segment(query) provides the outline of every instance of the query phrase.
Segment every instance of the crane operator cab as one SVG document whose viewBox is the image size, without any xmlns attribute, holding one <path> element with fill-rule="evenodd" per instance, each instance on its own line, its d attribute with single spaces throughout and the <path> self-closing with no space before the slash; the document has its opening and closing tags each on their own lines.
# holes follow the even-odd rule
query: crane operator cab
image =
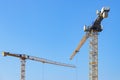
<svg viewBox="0 0 120 80">
<path fill-rule="evenodd" d="M 95 21 L 94 21 L 92 25 L 88 26 L 85 25 L 84 27 L 84 31 L 87 32 L 91 32 L 92 31 L 97 32 L 101 32 L 103 29 L 102 25 L 101 27 L 101 22 L 103 19 L 108 17 L 108 13 L 110 10 L 110 8 L 108 7 L 104 7 L 100 10 L 102 11 L 98 11 L 97 9 L 96 13 L 98 16 Z"/>
</svg>

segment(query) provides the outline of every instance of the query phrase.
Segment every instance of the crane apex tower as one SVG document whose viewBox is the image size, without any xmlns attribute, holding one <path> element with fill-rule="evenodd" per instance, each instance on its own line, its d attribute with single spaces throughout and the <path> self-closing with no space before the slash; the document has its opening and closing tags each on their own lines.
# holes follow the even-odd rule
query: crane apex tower
<svg viewBox="0 0 120 80">
<path fill-rule="evenodd" d="M 85 25 L 84 28 L 84 30 L 86 33 L 81 40 L 77 47 L 74 51 L 70 57 L 70 59 L 74 59 L 73 58 L 77 53 L 77 51 L 78 53 L 80 49 L 87 39 L 89 38 L 89 80 L 98 80 L 98 33 L 102 31 L 103 30 L 101 24 L 101 23 L 103 19 L 108 17 L 108 13 L 110 10 L 110 8 L 108 7 L 103 7 L 101 10 L 101 11 L 96 10 L 98 11 L 96 12 L 98 16 L 97 17 L 93 23 L 92 25 L 88 26 Z"/>
</svg>

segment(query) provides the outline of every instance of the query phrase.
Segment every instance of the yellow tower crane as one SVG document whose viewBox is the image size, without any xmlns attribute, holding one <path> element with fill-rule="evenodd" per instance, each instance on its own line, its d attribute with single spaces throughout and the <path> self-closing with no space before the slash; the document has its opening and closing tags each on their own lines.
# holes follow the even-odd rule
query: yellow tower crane
<svg viewBox="0 0 120 80">
<path fill-rule="evenodd" d="M 84 26 L 84 31 L 87 33 L 85 35 L 80 42 L 75 50 L 70 57 L 71 60 L 74 56 L 75 56 L 77 52 L 79 52 L 80 49 L 85 42 L 88 38 L 90 39 L 89 46 L 90 50 L 89 51 L 89 80 L 98 80 L 98 33 L 102 31 L 103 30 L 101 24 L 101 22 L 103 19 L 108 17 L 108 13 L 110 10 L 110 8 L 108 7 L 104 7 L 100 10 L 102 11 L 98 11 L 97 9 L 97 14 L 98 16 L 92 25 L 88 26 Z"/>
<path fill-rule="evenodd" d="M 33 56 L 31 56 L 24 54 L 16 54 L 8 52 L 2 52 L 2 55 L 5 56 L 11 56 L 15 57 L 20 58 L 21 62 L 21 73 L 20 80 L 25 80 L 25 65 L 26 59 L 27 59 L 40 62 L 45 63 L 57 65 L 62 66 L 74 68 L 76 67 L 73 65 L 62 63 L 50 60 L 46 59 Z"/>
</svg>

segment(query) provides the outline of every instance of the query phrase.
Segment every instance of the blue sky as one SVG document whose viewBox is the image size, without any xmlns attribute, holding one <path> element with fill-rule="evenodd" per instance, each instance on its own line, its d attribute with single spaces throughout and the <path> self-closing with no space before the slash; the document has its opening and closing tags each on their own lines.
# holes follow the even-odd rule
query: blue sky
<svg viewBox="0 0 120 80">
<path fill-rule="evenodd" d="M 99 38 L 99 80 L 120 80 L 120 57 L 120 50 L 120 36 L 119 38 L 120 30 L 120 23 L 119 19 L 120 17 L 120 12 L 119 8 L 120 2 L 119 0 L 43 0 L 0 0 L 0 53 L 2 53 L 2 51 L 6 51 L 14 53 L 22 54 L 26 54 L 56 61 L 61 62 L 73 64 L 77 66 L 77 68 L 75 69 L 48 64 L 44 64 L 37 62 L 27 60 L 26 63 L 26 80 L 80 80 L 80 79 L 84 80 L 88 80 L 88 74 L 89 70 L 88 63 L 88 56 L 89 58 L 88 51 L 88 40 L 81 49 L 81 50 L 75 57 L 72 61 L 68 60 L 71 54 L 78 44 L 83 35 L 85 34 L 83 30 L 83 27 L 86 23 L 86 25 L 90 25 L 95 19 L 97 17 L 96 12 L 97 8 L 99 11 L 104 6 L 108 6 L 112 9 L 111 10 L 107 19 L 103 20 L 102 25 L 104 26 L 104 30 L 100 33 Z M 4 57 L 0 54 L 0 80 L 19 80 L 20 72 L 20 60 L 16 58 L 12 57 Z"/>
</svg>

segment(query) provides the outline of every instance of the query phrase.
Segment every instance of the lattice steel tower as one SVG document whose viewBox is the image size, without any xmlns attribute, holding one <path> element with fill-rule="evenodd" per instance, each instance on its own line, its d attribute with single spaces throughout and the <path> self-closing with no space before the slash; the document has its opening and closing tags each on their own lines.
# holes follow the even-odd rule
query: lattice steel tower
<svg viewBox="0 0 120 80">
<path fill-rule="evenodd" d="M 91 32 L 89 35 L 90 42 L 89 43 L 89 49 L 90 47 L 89 51 L 90 49 L 89 54 L 89 79 L 92 80 L 98 80 L 98 33 L 96 32 Z"/>
<path fill-rule="evenodd" d="M 89 37 L 90 42 L 89 40 L 89 80 L 98 80 L 98 33 L 102 31 L 103 30 L 101 24 L 101 22 L 103 19 L 108 17 L 108 13 L 110 10 L 110 8 L 106 7 L 104 7 L 100 10 L 102 11 L 97 11 L 97 14 L 98 16 L 94 22 L 91 26 L 86 26 L 85 24 L 84 29 L 84 30 L 86 33 L 75 50 L 71 56 L 70 59 L 71 59 L 75 56 L 78 51 L 79 53 L 79 51 L 81 47 Z"/>
</svg>

